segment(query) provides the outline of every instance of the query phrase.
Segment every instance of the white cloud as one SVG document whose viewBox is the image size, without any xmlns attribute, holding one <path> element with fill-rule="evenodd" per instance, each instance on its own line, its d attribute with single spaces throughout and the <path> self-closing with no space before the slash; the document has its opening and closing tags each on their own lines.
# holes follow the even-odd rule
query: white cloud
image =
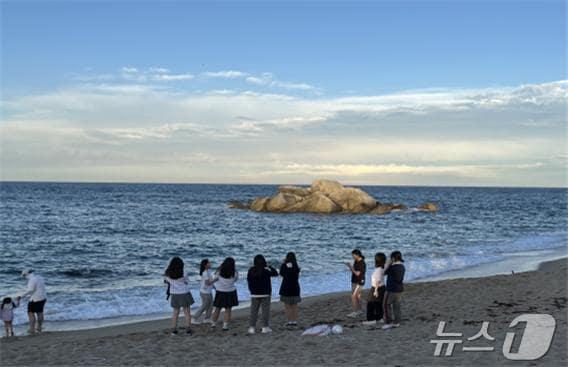
<svg viewBox="0 0 568 367">
<path fill-rule="evenodd" d="M 187 73 L 185 74 L 160 74 L 154 75 L 153 74 L 152 79 L 158 81 L 177 81 L 190 80 L 194 78 L 194 75 Z"/>
<path fill-rule="evenodd" d="M 225 70 L 221 71 L 211 72 L 212 71 L 202 73 L 203 76 L 213 78 L 219 78 L 232 79 L 241 78 L 246 76 L 249 74 L 244 72 L 232 70 Z"/>
<path fill-rule="evenodd" d="M 12 98 L 2 101 L 3 119 L 1 130 L 2 175 L 7 180 L 35 176 L 39 179 L 81 171 L 81 177 L 105 177 L 107 160 L 117 167 L 124 163 L 124 169 L 116 173 L 122 180 L 159 180 L 161 174 L 169 180 L 194 181 L 200 179 L 218 181 L 306 182 L 319 175 L 370 183 L 419 183 L 564 185 L 567 146 L 565 136 L 568 81 L 503 88 L 415 91 L 382 95 L 327 98 L 314 98 L 252 91 L 214 90 L 197 93 L 158 83 L 88 84 L 38 94 Z M 150 72 L 138 69 L 138 75 Z M 190 164 L 192 169 L 179 169 Z"/>
<path fill-rule="evenodd" d="M 138 69 L 134 67 L 128 67 L 126 66 L 121 68 L 121 71 L 125 73 L 138 73 Z"/>
<path fill-rule="evenodd" d="M 316 87 L 306 83 L 296 83 L 283 81 L 275 79 L 273 73 L 264 73 L 257 76 L 249 76 L 244 80 L 250 84 L 261 86 L 267 86 L 281 88 L 290 90 L 294 90 L 311 91 L 316 90 Z"/>
</svg>

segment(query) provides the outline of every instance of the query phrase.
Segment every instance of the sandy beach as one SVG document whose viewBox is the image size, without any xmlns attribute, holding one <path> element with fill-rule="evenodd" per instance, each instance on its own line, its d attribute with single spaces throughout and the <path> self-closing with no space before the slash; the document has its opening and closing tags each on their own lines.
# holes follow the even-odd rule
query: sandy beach
<svg viewBox="0 0 568 367">
<path fill-rule="evenodd" d="M 272 303 L 272 334 L 247 336 L 248 309 L 239 309 L 229 331 L 213 330 L 206 326 L 194 326 L 194 336 L 170 336 L 168 320 L 151 321 L 89 330 L 64 332 L 46 332 L 42 335 L 1 341 L 1 361 L 3 366 L 78 365 L 86 366 L 125 365 L 308 365 L 506 365 L 561 366 L 567 364 L 567 258 L 541 264 L 538 271 L 480 278 L 448 280 L 408 284 L 403 301 L 403 322 L 400 328 L 390 330 L 370 329 L 361 326 L 360 321 L 347 318 L 350 308 L 348 294 L 336 293 L 307 298 L 301 305 L 301 327 L 291 331 L 284 327 L 285 318 L 280 303 Z M 506 333 L 516 331 L 520 336 L 522 328 L 509 329 L 509 324 L 515 317 L 525 313 L 543 313 L 552 315 L 556 321 L 556 329 L 551 347 L 546 355 L 537 361 L 509 361 L 503 355 L 502 348 Z M 439 320 L 447 322 L 446 332 L 462 332 L 464 344 L 469 343 L 473 346 L 493 346 L 495 351 L 465 352 L 457 344 L 452 357 L 434 356 L 434 345 L 429 340 L 435 339 Z M 301 337 L 303 329 L 320 323 L 341 324 L 344 328 L 344 334 L 324 337 Z M 470 343 L 466 339 L 478 333 L 484 320 L 490 322 L 489 333 L 495 340 L 490 342 L 482 338 Z M 520 337 L 515 339 L 514 348 L 519 342 Z"/>
</svg>

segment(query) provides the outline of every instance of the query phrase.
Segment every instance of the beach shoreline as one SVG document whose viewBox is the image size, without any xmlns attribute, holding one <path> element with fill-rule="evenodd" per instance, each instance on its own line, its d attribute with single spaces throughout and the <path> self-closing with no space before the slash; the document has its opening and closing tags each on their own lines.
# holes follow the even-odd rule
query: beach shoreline
<svg viewBox="0 0 568 367">
<path fill-rule="evenodd" d="M 555 248 L 529 251 L 515 254 L 498 261 L 478 264 L 455 270 L 451 270 L 425 277 L 411 280 L 406 282 L 407 284 L 439 281 L 463 278 L 481 278 L 505 274 L 526 272 L 537 270 L 542 263 L 568 257 L 568 245 Z M 54 332 L 63 332 L 95 329 L 149 322 L 158 322 L 171 319 L 169 312 L 144 315 L 129 315 L 120 317 L 86 320 L 50 321 L 48 315 L 44 329 Z M 346 293 L 347 289 L 303 296 L 304 301 L 316 297 Z M 15 325 L 16 335 L 25 335 L 27 328 L 27 324 Z M 248 309 L 251 300 L 245 300 L 240 302 L 239 306 L 233 309 L 235 313 L 242 309 Z M 277 305 L 280 303 L 277 297 L 273 297 L 272 303 Z M 192 311 L 196 311 L 199 305 L 192 305 Z"/>
<path fill-rule="evenodd" d="M 170 337 L 168 319 L 163 319 L 83 330 L 45 333 L 35 337 L 21 337 L 2 341 L 2 365 L 53 365 L 70 364 L 93 365 L 153 365 L 174 364 L 176 357 L 194 364 L 222 365 L 227 364 L 255 365 L 264 364 L 289 364 L 368 365 L 377 363 L 367 356 L 369 340 L 376 340 L 389 355 L 398 355 L 391 363 L 428 365 L 468 364 L 485 365 L 514 363 L 504 358 L 498 346 L 493 353 L 468 354 L 460 351 L 452 357 L 435 357 L 430 339 L 434 339 L 438 321 L 445 321 L 452 327 L 457 324 L 464 335 L 475 334 L 483 321 L 490 321 L 490 333 L 502 344 L 503 335 L 512 319 L 522 313 L 549 313 L 556 319 L 557 328 L 551 349 L 537 364 L 560 365 L 566 362 L 566 293 L 568 257 L 550 262 L 543 262 L 536 271 L 476 278 L 449 279 L 408 284 L 404 295 L 402 327 L 394 330 L 369 330 L 361 326 L 359 320 L 348 319 L 346 315 L 349 311 L 349 296 L 345 291 L 304 298 L 300 311 L 300 329 L 288 330 L 282 326 L 285 320 L 280 302 L 273 302 L 271 313 L 274 332 L 271 336 L 246 336 L 249 309 L 245 308 L 235 310 L 230 332 L 211 330 L 208 325 L 194 326 L 194 337 Z M 323 338 L 300 337 L 301 331 L 310 326 L 322 323 L 343 325 L 345 331 L 343 335 Z M 181 340 L 187 347 L 187 353 L 178 345 Z M 145 351 L 136 355 L 132 350 Z M 280 359 L 289 354 L 289 360 Z M 219 347 L 225 352 L 218 355 Z"/>
</svg>

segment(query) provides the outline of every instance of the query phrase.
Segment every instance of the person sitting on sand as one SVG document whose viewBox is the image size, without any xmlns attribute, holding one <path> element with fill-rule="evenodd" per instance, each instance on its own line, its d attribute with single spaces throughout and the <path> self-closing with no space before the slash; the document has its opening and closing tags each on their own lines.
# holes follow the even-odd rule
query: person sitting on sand
<svg viewBox="0 0 568 367">
<path fill-rule="evenodd" d="M 18 307 L 20 299 L 19 296 L 15 301 L 10 297 L 5 297 L 2 301 L 0 308 L 0 318 L 3 320 L 5 329 L 6 337 L 14 337 L 13 323 L 14 313 L 14 309 Z"/>
<path fill-rule="evenodd" d="M 172 335 L 176 335 L 178 333 L 177 326 L 180 310 L 182 308 L 185 316 L 186 326 L 186 334 L 190 335 L 192 334 L 191 325 L 191 320 L 190 307 L 194 302 L 189 286 L 189 280 L 184 271 L 184 264 L 182 259 L 178 257 L 171 258 L 171 260 L 165 272 L 165 281 L 168 285 L 168 294 L 171 298 L 170 304 L 173 309 L 172 324 Z"/>
<path fill-rule="evenodd" d="M 214 302 L 214 310 L 212 320 L 211 327 L 215 327 L 220 315 L 221 309 L 225 310 L 224 315 L 223 330 L 225 331 L 229 330 L 229 324 L 231 320 L 231 312 L 232 308 L 239 305 L 237 292 L 235 284 L 238 280 L 238 272 L 236 271 L 235 260 L 231 257 L 227 257 L 217 270 L 215 279 L 216 283 L 216 292 Z"/>
<path fill-rule="evenodd" d="M 390 259 L 385 265 L 384 273 L 387 277 L 386 286 L 386 293 L 385 293 L 383 306 L 384 310 L 384 319 L 385 325 L 381 328 L 388 329 L 398 327 L 400 326 L 401 316 L 401 298 L 403 290 L 403 283 L 405 272 L 402 256 L 400 251 L 395 251 L 390 254 Z"/>
<path fill-rule="evenodd" d="M 375 326 L 377 322 L 382 321 L 383 315 L 383 302 L 385 290 L 384 279 L 384 267 L 386 260 L 386 255 L 381 252 L 375 254 L 375 269 L 371 277 L 371 288 L 368 294 L 367 303 L 367 321 L 363 322 L 363 325 L 370 326 Z"/>
<path fill-rule="evenodd" d="M 353 311 L 352 313 L 348 314 L 348 317 L 355 318 L 359 317 L 362 313 L 362 307 L 361 303 L 362 293 L 364 287 L 365 281 L 366 263 L 365 265 L 364 257 L 359 249 L 354 249 L 352 252 L 352 256 L 354 260 L 354 264 L 346 263 L 349 268 L 352 274 L 351 278 L 352 290 L 351 299 Z"/>
<path fill-rule="evenodd" d="M 287 319 L 286 326 L 292 327 L 297 326 L 298 316 L 298 305 L 301 301 L 300 292 L 299 275 L 301 271 L 297 263 L 295 252 L 289 252 L 280 268 L 280 275 L 282 278 L 281 286 L 279 291 L 280 301 L 284 303 L 284 308 Z"/>
<path fill-rule="evenodd" d="M 202 322 L 211 322 L 211 318 L 213 307 L 213 298 L 212 293 L 214 286 L 215 281 L 212 274 L 211 269 L 212 263 L 207 259 L 203 259 L 200 264 L 200 268 L 199 273 L 201 278 L 200 287 L 200 296 L 202 302 L 200 308 L 195 312 L 193 324 L 199 324 Z M 203 313 L 205 313 L 203 321 L 200 319 Z"/>
<path fill-rule="evenodd" d="M 45 282 L 43 277 L 35 273 L 30 269 L 22 271 L 22 276 L 28 280 L 27 291 L 19 297 L 23 298 L 29 295 L 30 297 L 27 308 L 29 321 L 29 334 L 40 333 L 42 330 L 42 326 L 44 319 L 44 309 L 47 299 Z"/>
<path fill-rule="evenodd" d="M 254 266 L 249 269 L 247 276 L 248 287 L 251 294 L 250 321 L 248 332 L 250 334 L 254 334 L 260 308 L 262 308 L 262 327 L 261 331 L 263 334 L 272 332 L 270 325 L 270 310 L 272 290 L 271 277 L 278 276 L 278 272 L 273 267 L 268 265 L 264 257 L 260 254 L 255 256 L 254 261 Z"/>
</svg>

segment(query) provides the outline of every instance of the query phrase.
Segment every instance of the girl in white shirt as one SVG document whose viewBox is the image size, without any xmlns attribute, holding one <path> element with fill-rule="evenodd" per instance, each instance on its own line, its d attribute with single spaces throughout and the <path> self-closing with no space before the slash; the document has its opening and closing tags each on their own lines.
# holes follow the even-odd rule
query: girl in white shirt
<svg viewBox="0 0 568 367">
<path fill-rule="evenodd" d="M 216 292 L 214 302 L 215 309 L 213 313 L 211 327 L 215 327 L 220 314 L 221 309 L 225 309 L 224 315 L 223 330 L 225 331 L 229 329 L 229 323 L 231 320 L 231 313 L 232 307 L 239 306 L 238 297 L 235 284 L 238 279 L 238 273 L 236 270 L 235 261 L 232 257 L 228 257 L 223 262 L 216 272 L 215 282 Z"/>
<path fill-rule="evenodd" d="M 184 272 L 184 264 L 182 259 L 178 257 L 174 257 L 170 262 L 165 272 L 165 281 L 168 285 L 168 290 L 167 292 L 168 298 L 171 298 L 170 302 L 173 309 L 172 324 L 173 329 L 171 334 L 175 335 L 178 333 L 177 328 L 177 324 L 181 307 L 183 310 L 187 326 L 186 331 L 187 335 L 192 335 L 191 326 L 190 306 L 195 302 L 190 291 L 188 278 Z"/>
<path fill-rule="evenodd" d="M 385 292 L 384 273 L 384 267 L 386 260 L 386 255 L 381 252 L 375 254 L 375 269 L 371 277 L 371 288 L 368 295 L 367 306 L 367 321 L 363 322 L 364 325 L 371 326 L 375 326 L 383 317 L 383 301 Z"/>
<path fill-rule="evenodd" d="M 213 298 L 212 293 L 214 286 L 215 281 L 212 274 L 211 269 L 212 263 L 207 259 L 203 259 L 200 264 L 200 271 L 201 280 L 200 291 L 200 295 L 202 303 L 199 309 L 195 312 L 193 323 L 195 324 L 199 324 L 202 322 L 211 322 L 211 316 L 213 308 Z M 203 320 L 199 320 L 204 312 L 205 316 Z"/>
</svg>

